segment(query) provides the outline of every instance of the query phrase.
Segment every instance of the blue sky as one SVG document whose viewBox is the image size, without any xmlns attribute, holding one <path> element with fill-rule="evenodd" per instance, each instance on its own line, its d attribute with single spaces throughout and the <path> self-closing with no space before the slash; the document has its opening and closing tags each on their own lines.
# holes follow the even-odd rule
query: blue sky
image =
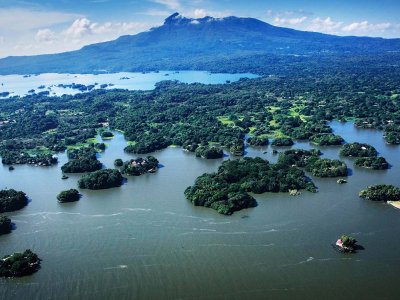
<svg viewBox="0 0 400 300">
<path fill-rule="evenodd" d="M 0 57 L 11 55 L 27 55 L 45 53 L 53 53 L 78 49 L 87 44 L 114 39 L 121 35 L 132 34 L 147 30 L 152 27 L 161 25 L 167 16 L 177 11 L 188 17 L 196 18 L 208 15 L 216 17 L 224 17 L 230 15 L 257 18 L 277 26 L 342 35 L 376 36 L 390 38 L 400 38 L 400 0 L 394 0 L 341 0 L 333 1 L 321 0 L 317 1 L 305 0 L 272 1 L 250 0 L 222 0 L 216 1 L 206 0 L 52 0 L 35 1 L 31 0 L 0 0 Z"/>
</svg>

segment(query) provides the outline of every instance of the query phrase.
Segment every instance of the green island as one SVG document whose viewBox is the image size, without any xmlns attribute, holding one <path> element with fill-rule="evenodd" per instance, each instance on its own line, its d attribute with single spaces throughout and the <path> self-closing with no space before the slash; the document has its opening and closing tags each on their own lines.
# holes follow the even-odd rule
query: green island
<svg viewBox="0 0 400 300">
<path fill-rule="evenodd" d="M 339 160 L 324 159 L 318 158 L 322 154 L 319 150 L 315 149 L 309 150 L 295 149 L 291 149 L 280 153 L 278 159 L 278 163 L 285 165 L 299 167 L 304 168 L 314 176 L 319 177 L 340 177 L 348 175 L 348 170 L 347 165 L 343 162 Z"/>
<path fill-rule="evenodd" d="M 146 173 L 152 173 L 156 172 L 158 168 L 159 162 L 155 157 L 151 156 L 147 156 L 146 158 L 142 158 L 132 159 L 128 161 L 124 162 L 120 169 L 120 170 L 123 175 L 134 176 L 138 176 L 142 175 Z"/>
<path fill-rule="evenodd" d="M 368 144 L 355 142 L 356 143 L 351 143 L 343 145 L 340 150 L 340 155 L 350 157 L 376 157 L 377 153 L 376 149 L 372 146 Z"/>
<path fill-rule="evenodd" d="M 207 146 L 201 146 L 197 147 L 195 151 L 196 157 L 200 157 L 206 159 L 215 159 L 222 158 L 224 154 L 222 148 L 221 148 L 217 146 L 211 146 L 205 145 Z"/>
<path fill-rule="evenodd" d="M 363 248 L 357 245 L 357 240 L 351 236 L 343 235 L 337 240 L 335 247 L 336 246 L 339 251 L 345 253 L 354 253 L 357 249 L 358 248 Z"/>
<path fill-rule="evenodd" d="M 12 224 L 11 219 L 6 216 L 0 216 L 0 235 L 10 233 L 12 228 Z"/>
<path fill-rule="evenodd" d="M 257 136 L 252 136 L 247 139 L 247 143 L 251 146 L 255 147 L 260 146 L 267 146 L 269 143 L 269 139 L 267 137 Z"/>
<path fill-rule="evenodd" d="M 119 159 L 115 159 L 114 162 L 114 166 L 117 167 L 122 167 L 124 162 L 123 161 L 122 159 L 118 158 Z"/>
<path fill-rule="evenodd" d="M 4 256 L 0 261 L 0 277 L 20 277 L 30 275 L 36 272 L 40 269 L 40 265 L 41 259 L 34 253 L 28 249 L 21 253 L 16 253 L 9 255 Z"/>
<path fill-rule="evenodd" d="M 306 166 L 306 170 L 316 177 L 342 177 L 348 175 L 348 170 L 347 165 L 343 162 L 339 160 L 325 159 L 317 158 L 309 160 Z"/>
<path fill-rule="evenodd" d="M 124 180 L 119 170 L 111 169 L 104 169 L 85 174 L 79 179 L 78 184 L 79 188 L 84 189 L 98 190 L 112 188 L 121 186 Z"/>
<path fill-rule="evenodd" d="M 99 170 L 102 168 L 101 162 L 97 160 L 95 148 L 91 147 L 83 147 L 81 148 L 67 150 L 69 151 L 67 153 L 69 161 L 60 168 L 65 173 L 78 173 L 91 172 Z"/>
<path fill-rule="evenodd" d="M 319 133 L 310 137 L 310 142 L 317 145 L 322 146 L 338 145 L 342 145 L 344 141 L 344 140 L 341 136 L 332 134 L 333 133 Z"/>
<path fill-rule="evenodd" d="M 274 139 L 272 143 L 270 144 L 273 146 L 277 146 L 281 147 L 286 146 L 291 146 L 295 144 L 291 138 L 280 137 L 282 138 L 278 138 Z"/>
<path fill-rule="evenodd" d="M 61 203 L 72 202 L 78 201 L 80 199 L 80 195 L 78 190 L 74 189 L 71 189 L 60 192 L 57 196 L 57 200 Z"/>
<path fill-rule="evenodd" d="M 385 170 L 389 168 L 389 164 L 384 157 L 360 157 L 356 159 L 354 163 L 355 165 L 360 167 L 372 169 L 377 170 Z"/>
<path fill-rule="evenodd" d="M 0 213 L 6 212 L 10 212 L 21 209 L 27 205 L 28 203 L 28 199 L 25 193 L 21 191 L 17 191 L 13 189 L 10 189 L 6 190 L 1 190 L 0 193 Z"/>
<path fill-rule="evenodd" d="M 380 185 L 375 185 L 369 186 L 365 189 L 361 191 L 360 190 L 359 196 L 364 199 L 374 201 L 382 201 L 386 202 L 393 201 L 400 201 L 400 188 L 393 186 L 394 185 L 378 184 Z"/>
<path fill-rule="evenodd" d="M 259 194 L 267 192 L 289 192 L 289 190 L 295 190 L 306 189 L 313 192 L 316 190 L 315 186 L 305 175 L 301 169 L 280 163 L 271 165 L 268 161 L 261 158 L 250 158 L 246 157 L 236 160 L 229 160 L 223 162 L 216 173 L 204 174 L 197 178 L 193 186 L 188 187 L 185 191 L 186 198 L 196 206 L 203 206 L 215 209 L 218 213 L 228 215 L 245 208 L 254 207 L 258 204 L 256 201 L 248 192 Z"/>
<path fill-rule="evenodd" d="M 110 131 L 102 131 L 100 135 L 102 139 L 110 139 L 114 137 L 114 134 Z"/>
</svg>

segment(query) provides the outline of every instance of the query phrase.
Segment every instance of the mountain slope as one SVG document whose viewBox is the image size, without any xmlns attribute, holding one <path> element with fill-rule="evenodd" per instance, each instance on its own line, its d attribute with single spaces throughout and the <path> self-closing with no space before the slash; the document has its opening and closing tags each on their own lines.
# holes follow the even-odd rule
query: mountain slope
<svg viewBox="0 0 400 300">
<path fill-rule="evenodd" d="M 60 54 L 19 57 L 8 57 L 0 60 L 0 74 L 15 74 L 53 72 L 67 72 L 86 73 L 128 71 L 141 71 L 165 69 L 201 69 L 208 70 L 216 65 L 262 55 L 279 56 L 298 55 L 345 54 L 374 54 L 400 50 L 400 39 L 390 39 L 359 37 L 342 37 L 312 32 L 307 32 L 273 26 L 256 19 L 248 18 L 229 17 L 220 19 L 208 17 L 197 19 L 188 19 L 176 13 L 166 19 L 162 26 L 131 36 L 123 36 L 113 41 L 100 43 L 86 46 L 79 50 Z"/>
</svg>

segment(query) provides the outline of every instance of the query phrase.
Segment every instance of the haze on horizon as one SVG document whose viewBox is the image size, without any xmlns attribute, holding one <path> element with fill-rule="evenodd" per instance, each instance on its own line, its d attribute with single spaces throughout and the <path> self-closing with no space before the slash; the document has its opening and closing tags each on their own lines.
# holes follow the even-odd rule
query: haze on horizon
<svg viewBox="0 0 400 300">
<path fill-rule="evenodd" d="M 42 2 L 37 0 L 13 1 L 0 0 L 0 57 L 22 55 L 47 54 L 80 49 L 84 45 L 111 40 L 123 35 L 138 33 L 162 24 L 165 18 L 177 11 L 186 17 L 199 18 L 207 16 L 218 17 L 233 16 L 256 18 L 274 25 L 301 30 L 312 31 L 345 36 L 345 35 L 366 36 L 390 38 L 400 38 L 400 18 L 397 12 L 400 11 L 400 4 L 397 0 L 367 1 L 356 0 L 322 1 L 312 3 L 306 0 L 264 1 L 252 0 L 223 1 L 199 0 L 192 1 L 184 0 L 148 0 L 144 1 L 124 0 L 118 2 L 107 0 L 88 0 L 84 1 L 70 0 Z"/>
</svg>

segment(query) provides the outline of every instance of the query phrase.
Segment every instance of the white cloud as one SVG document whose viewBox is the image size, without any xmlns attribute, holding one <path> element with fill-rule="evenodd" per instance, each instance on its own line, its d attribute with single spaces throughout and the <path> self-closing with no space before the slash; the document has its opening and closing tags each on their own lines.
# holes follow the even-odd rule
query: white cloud
<svg viewBox="0 0 400 300">
<path fill-rule="evenodd" d="M 277 17 L 274 19 L 274 23 L 281 26 L 286 25 L 296 25 L 304 23 L 308 18 L 304 16 L 303 17 L 293 18 L 288 19 L 284 18 Z"/>
<path fill-rule="evenodd" d="M 181 6 L 180 2 L 177 0 L 150 0 L 151 2 L 163 5 L 172 10 L 176 10 L 180 8 Z"/>
<path fill-rule="evenodd" d="M 45 29 L 39 29 L 35 36 L 35 40 L 40 43 L 40 42 L 49 43 L 51 44 L 52 43 L 57 39 L 56 34 L 55 32 L 47 28 Z"/>
<path fill-rule="evenodd" d="M 311 20 L 310 24 L 308 25 L 307 30 L 319 32 L 327 33 L 334 34 L 332 33 L 337 33 L 339 31 L 343 24 L 343 22 L 334 21 L 329 17 L 322 19 L 318 17 Z"/>
<path fill-rule="evenodd" d="M 371 32 L 380 32 L 384 33 L 387 30 L 393 28 L 393 25 L 390 23 L 382 23 L 374 24 L 370 23 L 367 21 L 364 21 L 360 22 L 355 22 L 345 26 L 342 29 L 343 32 L 355 34 L 367 34 Z"/>
<path fill-rule="evenodd" d="M 231 11 L 225 10 L 227 11 L 212 11 L 201 8 L 196 8 L 196 9 L 183 12 L 184 15 L 188 17 L 197 18 L 203 18 L 207 16 L 218 18 L 221 18 L 233 15 Z"/>
<path fill-rule="evenodd" d="M 0 44 L 4 44 L 5 42 L 5 38 L 2 36 L 0 36 Z"/>
</svg>

